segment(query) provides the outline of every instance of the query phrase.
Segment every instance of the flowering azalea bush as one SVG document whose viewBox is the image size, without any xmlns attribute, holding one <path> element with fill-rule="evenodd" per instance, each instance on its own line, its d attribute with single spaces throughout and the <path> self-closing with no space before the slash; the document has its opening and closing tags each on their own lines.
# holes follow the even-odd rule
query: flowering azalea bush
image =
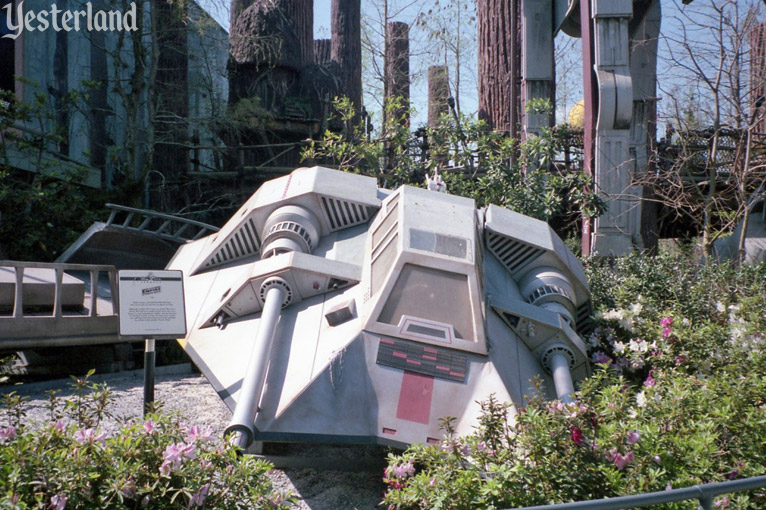
<svg viewBox="0 0 766 510">
<path fill-rule="evenodd" d="M 580 383 L 573 403 L 568 404 L 534 395 L 525 398 L 525 407 L 514 409 L 491 398 L 482 404 L 483 416 L 477 431 L 465 437 L 454 437 L 451 418 L 444 419 L 445 436 L 440 445 L 414 445 L 400 455 L 391 455 L 384 479 L 388 486 L 384 501 L 391 509 L 440 509 L 507 508 L 592 499 L 663 490 L 766 474 L 766 283 L 766 266 L 701 266 L 686 258 L 662 256 L 652 259 L 635 256 L 613 261 L 586 263 L 596 310 L 594 330 L 587 338 L 593 375 Z M 766 509 L 766 490 L 725 495 L 716 499 L 714 509 Z M 653 508 L 697 510 L 696 500 Z"/>
<path fill-rule="evenodd" d="M 117 430 L 108 431 L 105 419 L 110 397 L 108 387 L 92 385 L 83 379 L 76 382 L 74 396 L 64 399 L 52 395 L 49 402 L 49 422 L 31 424 L 25 419 L 23 399 L 13 394 L 5 398 L 4 412 L 0 424 L 0 509 L 120 509 L 287 508 L 291 498 L 274 490 L 266 474 L 272 467 L 266 462 L 241 455 L 233 448 L 213 438 L 209 430 L 187 424 L 177 416 L 155 413 L 143 420 L 124 422 Z"/>
</svg>

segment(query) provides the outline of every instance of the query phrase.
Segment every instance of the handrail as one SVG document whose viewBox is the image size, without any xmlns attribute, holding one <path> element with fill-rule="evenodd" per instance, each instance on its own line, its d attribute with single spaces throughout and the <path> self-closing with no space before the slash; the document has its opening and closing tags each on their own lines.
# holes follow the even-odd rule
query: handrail
<svg viewBox="0 0 766 510">
<path fill-rule="evenodd" d="M 76 264 L 64 263 L 52 263 L 0 260 L 0 267 L 6 267 L 13 268 L 15 273 L 15 293 L 12 319 L 24 319 L 23 296 L 23 281 L 25 269 L 52 269 L 55 275 L 53 311 L 51 317 L 56 318 L 69 317 L 63 314 L 62 300 L 63 290 L 63 276 L 65 272 L 81 271 L 90 273 L 90 291 L 88 311 L 88 317 L 98 317 L 98 278 L 100 271 L 108 274 L 113 306 L 113 315 L 117 315 L 118 306 L 117 273 L 115 266 L 109 265 Z"/>
<path fill-rule="evenodd" d="M 154 211 L 134 208 L 115 204 L 105 204 L 112 211 L 106 225 L 131 231 L 152 233 L 169 240 L 182 243 L 191 240 L 196 240 L 209 233 L 219 232 L 219 228 L 209 224 L 189 219 Z M 197 231 L 193 238 L 181 235 L 189 226 L 198 227 Z M 164 220 L 159 227 L 153 230 L 148 228 L 153 219 Z M 139 226 L 135 227 L 129 226 L 137 215 L 143 218 Z M 118 212 L 128 213 L 122 222 L 116 222 Z M 168 232 L 169 227 L 175 223 L 180 224 L 176 229 L 172 229 Z"/>
<path fill-rule="evenodd" d="M 517 508 L 512 510 L 624 510 L 634 508 L 640 508 L 659 504 L 692 500 L 697 499 L 702 510 L 712 510 L 713 498 L 718 495 L 762 488 L 766 487 L 766 476 L 757 476 L 744 479 L 724 482 L 702 484 L 684 488 L 604 499 Z"/>
</svg>

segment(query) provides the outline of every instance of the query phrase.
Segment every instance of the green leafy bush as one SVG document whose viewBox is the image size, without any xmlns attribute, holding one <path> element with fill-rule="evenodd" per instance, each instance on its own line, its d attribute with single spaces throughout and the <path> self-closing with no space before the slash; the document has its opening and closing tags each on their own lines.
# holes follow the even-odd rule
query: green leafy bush
<svg viewBox="0 0 766 510">
<path fill-rule="evenodd" d="M 396 99 L 387 103 L 387 125 L 383 126 L 381 138 L 373 139 L 364 132 L 361 124 L 353 124 L 356 113 L 348 98 L 339 98 L 333 102 L 337 117 L 347 128 L 342 132 L 327 131 L 321 141 L 312 141 L 302 152 L 303 161 L 334 165 L 341 170 L 377 177 L 381 186 L 393 189 L 403 184 L 424 185 L 425 176 L 438 172 L 443 178 L 450 194 L 473 198 L 479 207 L 494 204 L 546 221 L 556 218 L 566 226 L 583 216 L 597 216 L 604 212 L 605 203 L 599 195 L 589 190 L 589 180 L 583 173 L 558 171 L 552 163 L 558 147 L 552 130 L 544 129 L 540 136 L 530 136 L 521 144 L 504 133 L 491 130 L 485 122 L 468 117 L 443 115 L 437 127 L 426 127 L 417 131 L 425 135 L 422 140 L 412 135 L 407 124 L 396 116 L 406 111 Z"/>
<path fill-rule="evenodd" d="M 221 508 L 240 509 L 263 508 L 287 508 L 291 500 L 289 496 L 275 491 L 266 475 L 272 466 L 262 460 L 240 455 L 236 449 L 212 438 L 210 431 L 186 424 L 179 417 L 156 413 L 149 415 L 146 420 L 123 423 L 116 431 L 108 432 L 105 420 L 107 406 L 111 399 L 108 387 L 94 385 L 83 379 L 76 382 L 74 395 L 64 400 L 52 394 L 49 403 L 49 424 L 30 424 L 25 420 L 24 401 L 14 394 L 5 397 L 4 419 L 0 423 L 0 508 L 7 509 L 130 509 L 139 508 L 156 509 Z"/>
<path fill-rule="evenodd" d="M 492 399 L 483 403 L 483 419 L 475 432 L 465 437 L 453 437 L 450 418 L 444 421 L 446 437 L 440 445 L 415 445 L 400 455 L 391 455 L 385 475 L 388 486 L 384 503 L 396 509 L 442 509 L 505 508 L 609 497 L 668 489 L 766 474 L 766 304 L 766 266 L 698 265 L 690 257 L 665 255 L 649 259 L 638 255 L 616 260 L 590 261 L 586 264 L 597 310 L 595 331 L 587 338 L 595 374 L 581 383 L 572 405 L 531 396 L 525 409 L 512 409 Z M 720 496 L 714 504 L 717 509 L 766 509 L 766 490 Z M 696 501 L 658 506 L 665 509 L 697 509 Z"/>
</svg>

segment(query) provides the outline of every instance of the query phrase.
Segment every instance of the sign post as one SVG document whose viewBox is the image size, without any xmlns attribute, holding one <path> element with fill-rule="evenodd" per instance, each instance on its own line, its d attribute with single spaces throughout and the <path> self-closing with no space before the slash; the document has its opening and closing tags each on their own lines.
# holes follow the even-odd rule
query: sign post
<svg viewBox="0 0 766 510">
<path fill-rule="evenodd" d="M 155 339 L 174 339 L 186 337 L 186 323 L 182 272 L 178 270 L 148 271 L 123 270 L 118 272 L 119 308 L 119 332 L 121 337 L 128 339 L 145 339 L 144 372 L 144 416 L 148 412 L 154 399 Z"/>
<path fill-rule="evenodd" d="M 154 386 L 156 354 L 155 351 L 155 339 L 146 338 L 145 342 L 144 365 L 144 403 L 143 407 L 144 417 L 150 410 L 151 405 L 154 401 Z"/>
</svg>

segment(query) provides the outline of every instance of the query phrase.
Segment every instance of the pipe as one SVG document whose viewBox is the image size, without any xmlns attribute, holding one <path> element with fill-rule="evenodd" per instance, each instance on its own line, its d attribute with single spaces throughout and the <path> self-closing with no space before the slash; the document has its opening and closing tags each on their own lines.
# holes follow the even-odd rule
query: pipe
<svg viewBox="0 0 766 510">
<path fill-rule="evenodd" d="M 225 431 L 225 435 L 234 434 L 232 444 L 245 449 L 253 442 L 255 434 L 255 428 L 254 423 L 264 384 L 276 328 L 284 298 L 285 290 L 280 285 L 274 285 L 267 291 L 261 316 L 261 320 L 252 349 L 249 363 L 240 391 L 240 395 L 230 424 Z"/>
<path fill-rule="evenodd" d="M 557 352 L 552 355 L 550 359 L 550 366 L 558 399 L 565 403 L 573 402 L 572 394 L 574 393 L 574 388 L 569 366 L 569 361 L 563 353 Z"/>
</svg>

